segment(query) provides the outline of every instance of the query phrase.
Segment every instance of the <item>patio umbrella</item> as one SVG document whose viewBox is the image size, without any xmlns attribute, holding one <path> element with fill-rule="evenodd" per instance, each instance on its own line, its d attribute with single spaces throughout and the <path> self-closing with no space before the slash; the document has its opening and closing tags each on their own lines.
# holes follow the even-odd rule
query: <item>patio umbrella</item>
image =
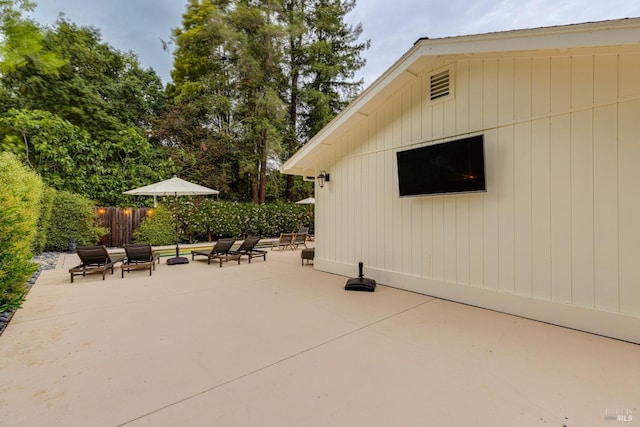
<svg viewBox="0 0 640 427">
<path fill-rule="evenodd" d="M 315 204 L 315 198 L 313 197 L 309 197 L 295 202 L 297 204 L 308 204 L 310 209 L 310 214 L 312 218 L 313 216 L 313 209 L 310 205 Z"/>
<path fill-rule="evenodd" d="M 167 260 L 167 264 L 171 265 L 176 264 L 184 264 L 189 262 L 187 258 L 179 256 L 178 220 L 177 201 L 177 196 L 192 195 L 206 195 L 219 194 L 219 191 L 183 180 L 174 175 L 173 178 L 128 191 L 123 194 L 136 195 L 159 196 L 175 196 L 176 234 L 176 256 Z"/>
<path fill-rule="evenodd" d="M 315 204 L 315 199 L 316 198 L 311 197 L 295 202 L 297 204 Z"/>
</svg>

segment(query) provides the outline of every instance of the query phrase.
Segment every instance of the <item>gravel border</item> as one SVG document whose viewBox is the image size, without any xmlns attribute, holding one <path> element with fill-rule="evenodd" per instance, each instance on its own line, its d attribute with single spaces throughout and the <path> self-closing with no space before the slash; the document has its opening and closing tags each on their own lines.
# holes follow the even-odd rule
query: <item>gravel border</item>
<svg viewBox="0 0 640 427">
<path fill-rule="evenodd" d="M 56 252 L 44 252 L 32 258 L 32 262 L 36 263 L 39 265 L 38 269 L 27 282 L 27 294 L 35 283 L 40 274 L 41 271 L 55 269 L 59 258 L 60 253 Z M 0 334 L 1 336 L 11 319 L 15 311 L 4 311 L 0 313 Z"/>
</svg>

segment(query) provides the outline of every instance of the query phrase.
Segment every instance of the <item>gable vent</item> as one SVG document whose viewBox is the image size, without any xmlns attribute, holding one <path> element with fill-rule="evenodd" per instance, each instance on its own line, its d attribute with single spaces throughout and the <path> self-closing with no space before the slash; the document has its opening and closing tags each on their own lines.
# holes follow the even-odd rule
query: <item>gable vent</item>
<svg viewBox="0 0 640 427">
<path fill-rule="evenodd" d="M 441 72 L 430 76 L 430 100 L 434 100 L 449 95 L 450 91 L 450 76 L 448 68 L 447 70 Z"/>
</svg>

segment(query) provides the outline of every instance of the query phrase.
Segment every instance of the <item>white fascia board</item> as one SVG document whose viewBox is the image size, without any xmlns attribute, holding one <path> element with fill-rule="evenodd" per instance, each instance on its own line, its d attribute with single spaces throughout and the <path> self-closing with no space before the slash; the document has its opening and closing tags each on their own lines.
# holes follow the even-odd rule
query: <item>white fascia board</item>
<svg viewBox="0 0 640 427">
<path fill-rule="evenodd" d="M 421 55 L 447 55 L 526 51 L 626 45 L 640 43 L 640 18 L 633 18 L 620 20 L 552 27 L 508 31 L 467 36 L 460 36 L 436 39 L 419 39 L 414 46 L 421 46 Z"/>
<path fill-rule="evenodd" d="M 310 170 L 302 166 L 303 160 L 314 153 L 321 145 L 332 145 L 341 133 L 340 129 L 345 129 L 366 118 L 371 110 L 370 106 L 385 93 L 389 94 L 409 81 L 417 77 L 417 72 L 411 71 L 413 65 L 423 61 L 423 55 L 418 47 L 414 46 L 352 102 L 282 165 L 281 172 L 300 176 Z"/>
</svg>

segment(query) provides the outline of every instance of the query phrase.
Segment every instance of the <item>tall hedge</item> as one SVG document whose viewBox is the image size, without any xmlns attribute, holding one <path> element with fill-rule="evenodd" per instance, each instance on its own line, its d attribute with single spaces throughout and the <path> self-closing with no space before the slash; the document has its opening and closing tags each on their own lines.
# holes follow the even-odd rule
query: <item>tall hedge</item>
<svg viewBox="0 0 640 427">
<path fill-rule="evenodd" d="M 89 198 L 65 191 L 58 191 L 55 195 L 51 216 L 47 230 L 47 242 L 45 246 L 45 250 L 52 251 L 67 251 L 73 238 L 77 246 L 95 245 L 102 237 L 108 233 L 108 230 L 97 225 L 97 216 L 94 209 L 94 204 Z"/>
<path fill-rule="evenodd" d="M 260 204 L 251 203 L 205 200 L 198 203 L 183 197 L 180 203 L 180 210 L 185 237 L 189 240 L 201 240 L 210 234 L 214 238 L 222 236 L 236 237 L 240 238 L 249 235 L 259 235 L 265 237 L 277 236 L 283 232 L 295 232 L 302 226 L 309 226 L 313 229 L 312 215 L 308 205 L 301 205 L 283 202 Z"/>
<path fill-rule="evenodd" d="M 215 240 L 220 237 L 231 237 L 242 238 L 248 235 L 259 235 L 265 237 L 277 236 L 283 232 L 293 232 L 302 226 L 313 227 L 313 219 L 311 210 L 308 205 L 301 205 L 283 202 L 262 204 L 192 199 L 188 197 L 180 197 L 178 205 L 180 242 L 206 241 L 210 237 Z M 149 243 L 153 245 L 166 245 L 175 243 L 175 210 L 174 199 L 166 199 L 168 203 L 167 208 L 162 207 L 158 208 L 153 216 L 146 217 L 134 236 L 134 241 L 142 243 Z"/>
<path fill-rule="evenodd" d="M 26 282 L 37 268 L 36 264 L 31 262 L 32 254 L 31 250 L 36 234 L 43 184 L 41 178 L 37 174 L 21 164 L 19 160 L 15 155 L 5 152 L 0 154 L 0 311 L 12 311 L 20 307 L 27 290 Z"/>
</svg>

